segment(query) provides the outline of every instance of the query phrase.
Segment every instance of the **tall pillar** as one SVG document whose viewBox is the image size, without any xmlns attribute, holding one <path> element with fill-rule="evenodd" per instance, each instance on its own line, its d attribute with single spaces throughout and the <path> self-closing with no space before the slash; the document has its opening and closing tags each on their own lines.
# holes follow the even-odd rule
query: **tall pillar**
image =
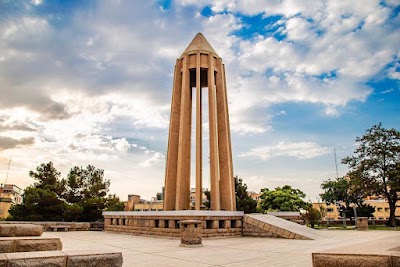
<svg viewBox="0 0 400 267">
<path fill-rule="evenodd" d="M 196 175 L 195 210 L 201 209 L 203 191 L 202 168 L 202 88 L 208 87 L 210 164 L 211 210 L 236 210 L 231 146 L 225 72 L 222 60 L 200 32 L 192 41 L 178 60 L 175 69 L 172 102 L 165 181 L 164 210 L 182 210 L 190 208 L 190 183 L 192 104 L 192 99 L 196 95 L 196 155 Z M 192 94 L 192 87 L 196 87 L 196 94 Z"/>
<path fill-rule="evenodd" d="M 196 57 L 196 180 L 195 203 L 195 209 L 200 210 L 202 203 L 202 99 L 201 82 L 200 84 L 201 79 L 200 74 L 201 76 L 200 65 L 200 52 L 197 52 Z"/>
<path fill-rule="evenodd" d="M 175 210 L 176 194 L 176 188 L 177 166 L 178 157 L 179 135 L 180 115 L 181 95 L 182 73 L 181 75 L 182 62 L 178 59 L 176 63 L 174 74 L 173 89 L 171 108 L 168 145 L 165 178 L 165 183 L 163 199 L 164 210 Z"/>
<path fill-rule="evenodd" d="M 220 57 L 217 61 L 217 67 L 220 71 L 220 74 L 216 76 L 217 111 L 218 127 L 218 137 L 219 159 L 220 181 L 221 210 L 236 210 L 236 200 L 234 186 L 234 179 L 232 161 L 229 121 L 227 97 L 226 87 L 224 66 Z"/>
<path fill-rule="evenodd" d="M 181 107 L 179 133 L 178 157 L 177 164 L 176 201 L 175 208 L 177 210 L 185 210 L 190 208 L 190 176 L 191 142 L 191 129 L 192 103 L 189 72 L 188 61 L 184 56 L 182 64 L 182 86 Z"/>
<path fill-rule="evenodd" d="M 220 187 L 219 180 L 220 176 L 219 169 L 219 155 L 218 144 L 217 105 L 215 80 L 214 78 L 213 55 L 209 54 L 208 65 L 208 83 L 209 105 L 209 135 L 210 157 L 210 176 L 211 210 L 220 210 Z"/>
</svg>

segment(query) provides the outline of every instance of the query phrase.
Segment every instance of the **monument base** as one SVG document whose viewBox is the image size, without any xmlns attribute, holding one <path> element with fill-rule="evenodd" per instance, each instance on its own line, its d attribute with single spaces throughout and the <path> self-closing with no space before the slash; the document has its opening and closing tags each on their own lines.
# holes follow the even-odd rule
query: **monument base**
<svg viewBox="0 0 400 267">
<path fill-rule="evenodd" d="M 240 211 L 222 211 L 184 210 L 182 211 L 145 211 L 141 212 L 129 211 L 116 211 L 102 212 L 105 219 L 104 230 L 108 231 L 126 233 L 141 235 L 148 235 L 172 237 L 180 237 L 181 233 L 179 225 L 179 222 L 185 220 L 198 220 L 203 221 L 202 237 L 242 236 L 243 231 L 242 224 L 244 212 Z"/>
</svg>

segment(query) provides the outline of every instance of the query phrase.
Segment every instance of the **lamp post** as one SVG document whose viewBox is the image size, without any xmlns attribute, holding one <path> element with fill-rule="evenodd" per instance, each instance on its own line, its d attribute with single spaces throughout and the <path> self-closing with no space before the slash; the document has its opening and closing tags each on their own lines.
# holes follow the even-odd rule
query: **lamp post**
<svg viewBox="0 0 400 267">
<path fill-rule="evenodd" d="M 353 206 L 354 214 L 355 226 L 357 226 L 357 207 L 355 206 Z"/>
<path fill-rule="evenodd" d="M 346 214 L 344 206 L 340 206 L 340 207 L 339 211 L 341 212 L 343 221 L 343 227 L 344 227 L 348 226 L 346 224 Z"/>
</svg>

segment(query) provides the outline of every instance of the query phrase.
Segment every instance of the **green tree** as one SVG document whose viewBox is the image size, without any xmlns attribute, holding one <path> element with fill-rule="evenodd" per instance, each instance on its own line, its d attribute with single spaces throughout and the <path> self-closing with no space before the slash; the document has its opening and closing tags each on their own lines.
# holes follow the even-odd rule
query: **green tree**
<svg viewBox="0 0 400 267">
<path fill-rule="evenodd" d="M 207 187 L 204 191 L 205 196 L 206 194 L 206 199 L 208 199 L 204 202 L 202 203 L 205 205 L 206 209 L 210 209 L 211 205 L 211 194 L 210 189 L 209 191 Z"/>
<path fill-rule="evenodd" d="M 366 217 L 371 218 L 369 217 L 374 217 L 373 213 L 375 212 L 375 207 L 372 206 L 368 204 L 361 204 L 361 205 L 356 207 L 357 218 L 358 217 Z M 349 216 L 355 217 L 354 210 L 352 207 L 349 211 Z"/>
<path fill-rule="evenodd" d="M 342 163 L 347 164 L 350 170 L 349 171 L 350 176 L 358 177 L 364 183 L 371 193 L 378 195 L 384 195 L 388 201 L 390 210 L 389 226 L 396 227 L 395 211 L 400 192 L 400 132 L 395 129 L 384 129 L 381 124 L 372 126 L 362 137 L 357 137 L 356 141 L 359 145 L 354 152 L 354 155 L 343 159 Z"/>
<path fill-rule="evenodd" d="M 236 206 L 238 211 L 243 211 L 246 213 L 251 213 L 256 212 L 257 202 L 250 197 L 247 191 L 247 186 L 243 181 L 242 179 L 237 176 L 235 176 L 235 186 Z"/>
<path fill-rule="evenodd" d="M 124 203 L 120 201 L 119 197 L 118 197 L 114 194 L 112 195 L 110 194 L 107 199 L 106 204 L 106 210 L 109 211 L 122 211 L 126 208 L 125 207 Z"/>
<path fill-rule="evenodd" d="M 65 193 L 65 180 L 60 178 L 60 174 L 54 167 L 52 161 L 46 164 L 44 163 L 36 168 L 36 172 L 30 171 L 29 176 L 36 180 L 33 186 L 27 187 L 24 192 L 22 204 L 14 205 L 10 210 L 10 219 L 17 220 L 40 221 L 40 220 L 51 221 L 62 221 L 64 218 L 64 214 L 67 208 L 67 205 L 61 196 Z"/>
<path fill-rule="evenodd" d="M 373 213 L 375 212 L 375 207 L 372 206 L 368 204 L 363 204 L 356 208 L 357 216 L 360 217 L 366 217 L 371 218 L 369 217 L 374 217 Z"/>
<path fill-rule="evenodd" d="M 71 169 L 68 175 L 67 181 L 68 189 L 66 195 L 67 202 L 74 204 L 78 204 L 82 209 L 80 216 L 76 218 L 79 221 L 95 221 L 102 218 L 102 211 L 106 208 L 107 198 L 107 194 L 109 190 L 110 181 L 104 178 L 104 171 L 91 165 L 89 165 L 85 168 L 75 166 Z"/>
<path fill-rule="evenodd" d="M 320 194 L 321 198 L 328 204 L 344 203 L 344 215 L 351 218 L 353 213 L 354 213 L 351 204 L 361 206 L 363 202 L 363 197 L 366 195 L 362 187 L 362 183 L 359 183 L 359 180 L 355 177 L 347 179 L 343 177 L 336 178 L 338 179 L 324 181 L 321 185 L 321 187 L 324 191 L 324 193 Z"/>
<path fill-rule="evenodd" d="M 316 224 L 320 223 L 325 214 L 324 209 L 321 210 L 321 211 L 315 208 L 310 205 L 310 206 L 306 208 L 306 212 L 300 216 L 304 219 L 306 223 L 310 225 L 311 228 L 314 228 Z"/>
<path fill-rule="evenodd" d="M 260 197 L 260 201 L 258 205 L 258 208 L 260 212 L 264 213 L 268 211 L 298 211 L 301 209 L 305 209 L 310 205 L 303 200 L 306 196 L 301 190 L 295 189 L 288 185 L 283 186 L 275 188 L 275 190 L 269 190 L 267 187 L 261 190 L 262 193 Z"/>
<path fill-rule="evenodd" d="M 63 196 L 65 192 L 66 188 L 66 181 L 63 179 L 61 179 L 61 173 L 56 170 L 52 162 L 47 163 L 43 163 L 36 168 L 36 172 L 32 171 L 29 172 L 29 176 L 35 180 L 34 187 L 40 189 L 49 190 L 53 192 L 59 196 Z"/>
<path fill-rule="evenodd" d="M 15 220 L 25 220 L 36 221 L 40 220 L 53 221 L 95 221 L 102 218 L 102 210 L 124 210 L 124 205 L 115 194 L 107 196 L 109 189 L 110 181 L 104 178 L 104 171 L 88 164 L 87 168 L 75 167 L 71 169 L 68 175 L 68 180 L 61 179 L 61 174 L 54 167 L 52 162 L 40 164 L 35 172 L 31 170 L 29 174 L 35 181 L 33 185 L 25 189 L 22 204 L 13 206 L 10 210 L 10 219 Z"/>
</svg>

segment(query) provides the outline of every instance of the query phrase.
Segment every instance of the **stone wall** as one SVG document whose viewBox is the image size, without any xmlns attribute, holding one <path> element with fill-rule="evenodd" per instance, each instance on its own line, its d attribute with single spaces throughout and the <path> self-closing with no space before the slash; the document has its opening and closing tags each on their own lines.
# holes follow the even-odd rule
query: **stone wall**
<svg viewBox="0 0 400 267">
<path fill-rule="evenodd" d="M 53 231 L 52 225 L 53 226 L 57 226 L 61 225 L 70 227 L 67 229 L 70 231 L 86 231 L 90 229 L 90 223 L 86 222 L 63 222 L 43 221 L 0 221 L 0 224 L 30 224 L 39 225 L 43 226 L 44 230 L 47 231 Z"/>
<path fill-rule="evenodd" d="M 243 216 L 243 236 L 266 237 L 270 237 L 290 239 L 311 240 L 319 238 L 320 236 L 316 230 L 307 227 L 281 218 L 276 217 L 272 215 L 256 214 L 248 214 Z"/>
<path fill-rule="evenodd" d="M 199 211 L 195 212 L 189 211 L 177 211 L 175 212 L 105 212 L 103 213 L 105 220 L 104 229 L 108 231 L 128 233 L 140 235 L 150 235 L 174 237 L 180 237 L 179 222 L 183 220 L 198 220 L 203 221 L 203 237 L 234 236 L 242 236 L 242 212 L 208 212 Z"/>
</svg>

